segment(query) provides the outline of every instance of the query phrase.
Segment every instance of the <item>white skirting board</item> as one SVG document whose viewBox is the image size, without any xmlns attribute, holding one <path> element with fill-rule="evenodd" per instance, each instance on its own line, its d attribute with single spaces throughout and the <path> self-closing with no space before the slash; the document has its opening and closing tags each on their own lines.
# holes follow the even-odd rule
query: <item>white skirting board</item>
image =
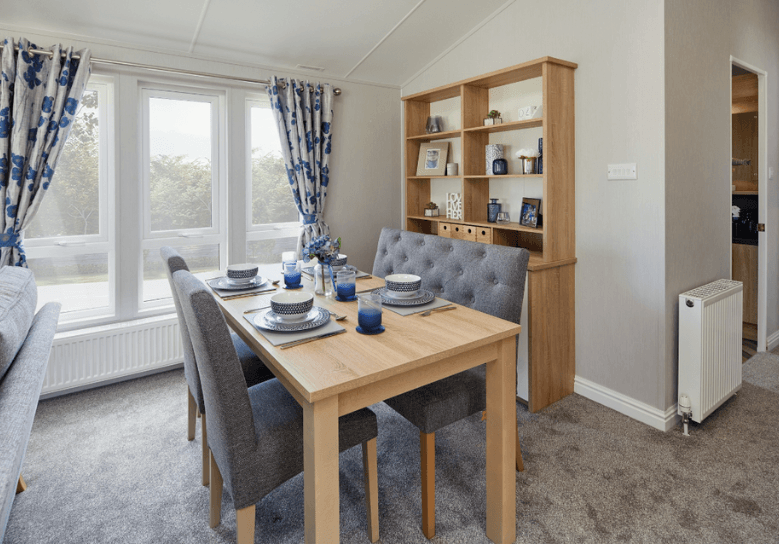
<svg viewBox="0 0 779 544">
<path fill-rule="evenodd" d="M 42 391 L 42 398 L 48 398 L 144 375 L 179 366 L 184 359 L 177 316 L 166 315 L 56 334 L 53 343 Z"/>
<path fill-rule="evenodd" d="M 677 405 L 675 404 L 665 410 L 661 410 L 580 377 L 575 376 L 574 392 L 625 415 L 664 432 L 669 430 L 675 426 L 681 421 L 681 417 L 677 414 Z"/>
</svg>

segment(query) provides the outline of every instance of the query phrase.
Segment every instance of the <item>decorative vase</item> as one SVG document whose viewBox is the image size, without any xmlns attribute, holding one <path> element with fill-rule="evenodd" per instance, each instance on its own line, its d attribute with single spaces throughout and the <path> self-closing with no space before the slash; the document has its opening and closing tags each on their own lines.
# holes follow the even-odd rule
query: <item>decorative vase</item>
<svg viewBox="0 0 779 544">
<path fill-rule="evenodd" d="M 330 297 L 334 296 L 333 279 L 328 265 L 323 265 L 319 263 L 314 266 L 315 288 L 315 294 Z"/>
<path fill-rule="evenodd" d="M 494 223 L 496 222 L 498 213 L 501 211 L 501 204 L 497 202 L 498 198 L 491 198 L 490 202 L 487 206 L 488 210 L 488 222 Z"/>
<path fill-rule="evenodd" d="M 503 152 L 503 144 L 490 144 L 486 146 L 486 169 L 485 174 L 489 176 L 493 175 L 493 162 L 497 159 L 501 159 L 504 157 Z"/>
<path fill-rule="evenodd" d="M 543 138 L 539 138 L 538 143 L 538 150 L 540 154 L 537 161 L 537 167 L 536 169 L 538 174 L 543 174 Z"/>
<path fill-rule="evenodd" d="M 508 162 L 504 159 L 500 158 L 493 161 L 492 169 L 492 173 L 496 175 L 506 175 L 508 170 Z"/>
</svg>

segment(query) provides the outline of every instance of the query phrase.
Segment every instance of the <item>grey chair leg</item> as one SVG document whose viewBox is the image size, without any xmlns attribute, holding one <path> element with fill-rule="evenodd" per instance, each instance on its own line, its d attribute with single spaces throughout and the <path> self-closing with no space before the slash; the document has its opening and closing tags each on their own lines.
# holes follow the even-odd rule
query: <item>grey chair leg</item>
<svg viewBox="0 0 779 544">
<path fill-rule="evenodd" d="M 190 391 L 187 385 L 188 411 L 188 424 L 187 437 L 188 441 L 194 440 L 195 436 L 195 429 L 197 414 L 197 406 L 194 398 Z"/>
<path fill-rule="evenodd" d="M 377 466 L 377 440 L 374 438 L 362 444 L 364 475 L 365 497 L 367 517 L 368 533 L 370 542 L 374 543 L 379 540 L 378 499 Z"/>
<path fill-rule="evenodd" d="M 435 437 L 434 433 L 424 433 L 420 431 L 421 484 L 422 496 L 422 527 L 423 533 L 427 539 L 432 539 L 435 535 Z"/>
<path fill-rule="evenodd" d="M 207 433 L 206 418 L 205 413 L 201 414 L 202 442 L 202 486 L 209 486 L 209 474 L 210 470 L 209 466 L 210 452 L 207 441 Z"/>
<path fill-rule="evenodd" d="M 210 467 L 210 479 L 211 483 L 210 488 L 210 528 L 216 528 L 221 522 L 221 514 L 222 492 L 223 482 L 221 474 L 213 455 L 209 449 Z"/>
</svg>

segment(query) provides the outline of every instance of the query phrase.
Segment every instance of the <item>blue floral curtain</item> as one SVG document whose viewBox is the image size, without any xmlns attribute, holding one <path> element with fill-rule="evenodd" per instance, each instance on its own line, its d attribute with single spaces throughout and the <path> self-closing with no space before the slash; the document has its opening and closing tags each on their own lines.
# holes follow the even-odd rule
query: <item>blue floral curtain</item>
<svg viewBox="0 0 779 544">
<path fill-rule="evenodd" d="M 288 177 L 294 201 L 302 218 L 303 225 L 298 241 L 298 251 L 313 238 L 329 234 L 329 228 L 323 219 L 324 208 L 329 180 L 329 157 L 331 152 L 333 107 L 333 90 L 330 84 L 313 86 L 309 83 L 292 79 L 287 80 L 273 76 L 266 87 L 277 124 Z"/>
<path fill-rule="evenodd" d="M 17 45 L 13 39 L 4 39 L 0 64 L 0 201 L 0 266 L 8 265 L 27 266 L 23 246 L 23 232 L 35 215 L 50 184 L 58 159 L 72 126 L 78 105 L 91 72 L 90 63 L 90 52 L 87 48 L 77 53 L 80 59 L 73 59 L 74 51 L 70 47 L 63 53 L 60 45 L 51 46 L 52 57 L 29 52 L 38 47 L 21 38 Z"/>
</svg>

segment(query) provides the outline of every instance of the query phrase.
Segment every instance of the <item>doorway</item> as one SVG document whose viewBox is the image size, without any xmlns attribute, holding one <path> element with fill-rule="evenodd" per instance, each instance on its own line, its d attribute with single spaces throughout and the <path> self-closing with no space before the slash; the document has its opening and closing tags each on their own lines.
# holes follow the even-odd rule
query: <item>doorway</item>
<svg viewBox="0 0 779 544">
<path fill-rule="evenodd" d="M 731 278 L 744 283 L 743 297 L 742 362 L 746 360 L 757 352 L 766 350 L 766 249 L 764 225 L 766 215 L 765 156 L 766 139 L 765 84 L 765 73 L 736 59 L 731 56 L 731 189 L 731 224 L 732 228 L 731 251 Z"/>
</svg>

